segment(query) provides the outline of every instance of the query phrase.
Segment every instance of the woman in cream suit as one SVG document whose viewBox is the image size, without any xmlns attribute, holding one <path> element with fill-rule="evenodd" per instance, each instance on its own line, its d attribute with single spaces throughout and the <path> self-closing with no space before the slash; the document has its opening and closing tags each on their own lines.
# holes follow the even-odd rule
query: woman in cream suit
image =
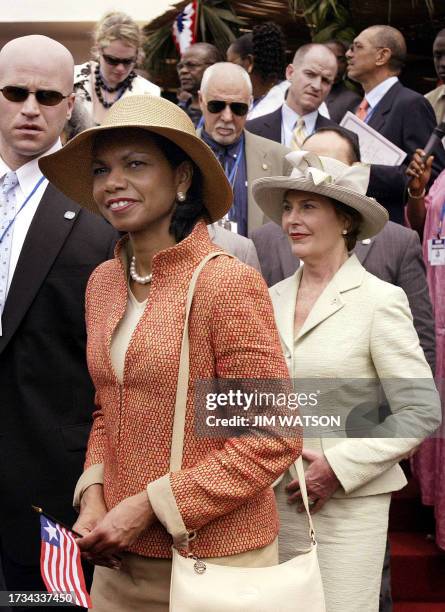
<svg viewBox="0 0 445 612">
<path fill-rule="evenodd" d="M 351 252 L 357 239 L 369 238 L 381 230 L 388 218 L 386 210 L 366 195 L 370 171 L 363 165 L 348 166 L 336 160 L 299 150 L 286 156 L 294 167 L 290 177 L 259 178 L 253 185 L 254 198 L 267 216 L 281 224 L 291 243 L 293 253 L 305 263 L 296 273 L 270 289 L 276 320 L 288 366 L 298 391 L 308 379 L 329 379 L 331 394 L 327 393 L 321 380 L 317 388 L 322 391 L 317 413 L 340 416 L 342 425 L 337 431 L 325 431 L 323 436 L 306 428 L 303 454 L 307 485 L 318 543 L 318 553 L 328 612 L 376 612 L 378 608 L 382 567 L 387 536 L 388 514 L 391 492 L 402 488 L 406 481 L 398 462 L 438 427 L 440 420 L 440 405 L 430 369 L 421 350 L 404 291 L 368 273 Z M 307 544 L 307 523 L 301 509 L 298 479 L 292 465 L 275 488 L 281 521 L 280 561 L 287 560 Z M 377 382 L 383 387 L 390 411 L 384 423 L 374 422 L 382 398 Z"/>
</svg>

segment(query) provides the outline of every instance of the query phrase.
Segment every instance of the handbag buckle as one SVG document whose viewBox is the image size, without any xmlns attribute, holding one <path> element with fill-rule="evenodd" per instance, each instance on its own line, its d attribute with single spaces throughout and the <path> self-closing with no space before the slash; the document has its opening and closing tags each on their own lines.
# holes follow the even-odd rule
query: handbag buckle
<svg viewBox="0 0 445 612">
<path fill-rule="evenodd" d="M 195 539 L 196 539 L 197 535 L 197 531 L 196 530 L 192 530 L 187 532 L 187 541 L 189 542 Z"/>
<path fill-rule="evenodd" d="M 311 529 L 310 532 L 310 536 L 312 544 L 312 545 L 316 545 L 317 543 L 315 536 L 315 533 L 313 529 Z"/>
<path fill-rule="evenodd" d="M 187 556 L 192 559 L 195 560 L 194 566 L 193 567 L 195 572 L 199 575 L 201 575 L 205 573 L 206 569 L 206 565 L 204 561 L 200 559 L 195 555 L 189 553 Z"/>
</svg>

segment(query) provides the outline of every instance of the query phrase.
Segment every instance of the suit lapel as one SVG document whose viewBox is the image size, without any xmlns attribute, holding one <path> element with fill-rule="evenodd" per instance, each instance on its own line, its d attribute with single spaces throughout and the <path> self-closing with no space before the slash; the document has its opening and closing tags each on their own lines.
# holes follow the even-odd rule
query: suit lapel
<svg viewBox="0 0 445 612">
<path fill-rule="evenodd" d="M 300 329 L 296 338 L 298 340 L 307 333 L 339 310 L 345 305 L 335 284 L 331 281 L 320 296 L 312 308 L 302 327 Z"/>
<path fill-rule="evenodd" d="M 282 117 L 281 106 L 276 110 L 269 114 L 252 121 L 262 121 L 262 124 L 260 134 L 263 137 L 277 142 L 281 142 L 281 131 Z"/>
<path fill-rule="evenodd" d="M 296 338 L 297 341 L 314 328 L 341 309 L 345 306 L 342 294 L 361 285 L 365 271 L 355 255 L 349 256 L 349 258 L 338 271 L 319 297 L 310 312 L 299 332 Z"/>
<path fill-rule="evenodd" d="M 263 147 L 259 145 L 259 138 L 245 130 L 245 143 L 246 169 L 248 188 L 248 228 L 249 234 L 255 229 L 261 227 L 264 222 L 264 214 L 258 206 L 255 201 L 252 194 L 252 184 L 254 180 L 261 177 L 270 175 L 270 164 L 268 160 L 267 152 Z"/>
<path fill-rule="evenodd" d="M 386 115 L 391 111 L 393 104 L 394 100 L 397 96 L 399 91 L 402 86 L 398 81 L 387 92 L 376 106 L 370 119 L 368 125 L 377 131 L 381 131 L 384 126 L 386 122 Z"/>
<path fill-rule="evenodd" d="M 297 293 L 301 278 L 301 267 L 294 275 L 276 286 L 271 291 L 271 295 L 274 307 L 275 317 L 277 327 L 282 342 L 286 348 L 286 352 L 290 357 L 293 353 L 294 327 L 294 319 Z"/>
<path fill-rule="evenodd" d="M 0 338 L 0 354 L 16 331 L 34 299 L 59 252 L 72 229 L 81 207 L 64 196 L 49 184 L 40 202 L 26 236 L 14 274 L 6 302 L 2 319 L 3 334 Z M 64 218 L 64 213 L 69 210 L 75 212 L 75 217 L 71 219 Z"/>
</svg>

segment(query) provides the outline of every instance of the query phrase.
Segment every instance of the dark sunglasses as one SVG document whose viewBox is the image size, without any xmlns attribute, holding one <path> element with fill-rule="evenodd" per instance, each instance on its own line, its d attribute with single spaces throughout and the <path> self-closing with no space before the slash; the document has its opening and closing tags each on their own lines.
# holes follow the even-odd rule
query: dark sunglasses
<svg viewBox="0 0 445 612">
<path fill-rule="evenodd" d="M 59 92 L 54 90 L 43 90 L 31 91 L 26 88 L 17 86 L 6 86 L 0 89 L 6 99 L 12 102 L 23 102 L 28 98 L 29 94 L 34 94 L 38 103 L 47 106 L 55 106 L 62 102 L 66 98 L 70 96 L 66 94 L 66 96 Z"/>
<path fill-rule="evenodd" d="M 210 113 L 214 114 L 222 112 L 228 105 L 234 115 L 240 116 L 244 116 L 248 113 L 249 105 L 245 103 L 239 102 L 229 102 L 217 100 L 212 100 L 207 103 L 207 108 Z"/>
<path fill-rule="evenodd" d="M 108 55 L 104 53 L 101 54 L 103 58 L 106 63 L 112 66 L 117 66 L 121 64 L 126 67 L 130 66 L 136 62 L 136 58 L 120 58 Z"/>
</svg>

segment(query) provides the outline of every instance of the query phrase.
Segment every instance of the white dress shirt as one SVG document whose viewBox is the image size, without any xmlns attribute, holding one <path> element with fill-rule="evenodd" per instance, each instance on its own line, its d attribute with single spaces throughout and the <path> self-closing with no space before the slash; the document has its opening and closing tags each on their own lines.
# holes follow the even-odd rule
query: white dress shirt
<svg viewBox="0 0 445 612">
<path fill-rule="evenodd" d="M 17 216 L 13 225 L 13 232 L 11 254 L 10 258 L 7 291 L 8 293 L 17 264 L 27 233 L 44 192 L 49 182 L 45 178 L 36 191 L 25 206 Z M 17 212 L 32 191 L 42 176 L 38 163 L 38 157 L 20 167 L 16 171 L 18 182 L 15 191 L 17 206 Z M 0 156 L 0 182 L 2 182 L 6 173 L 12 171 Z M 57 151 L 62 147 L 59 139 L 50 149 L 40 156 L 48 155 Z"/>
<path fill-rule="evenodd" d="M 287 91 L 290 85 L 290 81 L 285 80 L 272 87 L 269 91 L 256 105 L 252 107 L 247 116 L 247 121 L 270 113 L 281 107 L 284 102 Z"/>
<path fill-rule="evenodd" d="M 392 76 L 383 81 L 367 93 L 366 92 L 365 97 L 371 109 L 368 112 L 367 119 L 369 119 L 375 107 L 381 100 L 386 94 L 393 85 L 398 82 L 398 78 L 396 76 Z"/>
<path fill-rule="evenodd" d="M 281 143 L 287 147 L 291 147 L 293 131 L 300 116 L 284 102 L 282 109 Z M 313 133 L 318 115 L 318 110 L 316 110 L 303 116 L 305 124 L 305 129 L 307 136 Z"/>
</svg>

